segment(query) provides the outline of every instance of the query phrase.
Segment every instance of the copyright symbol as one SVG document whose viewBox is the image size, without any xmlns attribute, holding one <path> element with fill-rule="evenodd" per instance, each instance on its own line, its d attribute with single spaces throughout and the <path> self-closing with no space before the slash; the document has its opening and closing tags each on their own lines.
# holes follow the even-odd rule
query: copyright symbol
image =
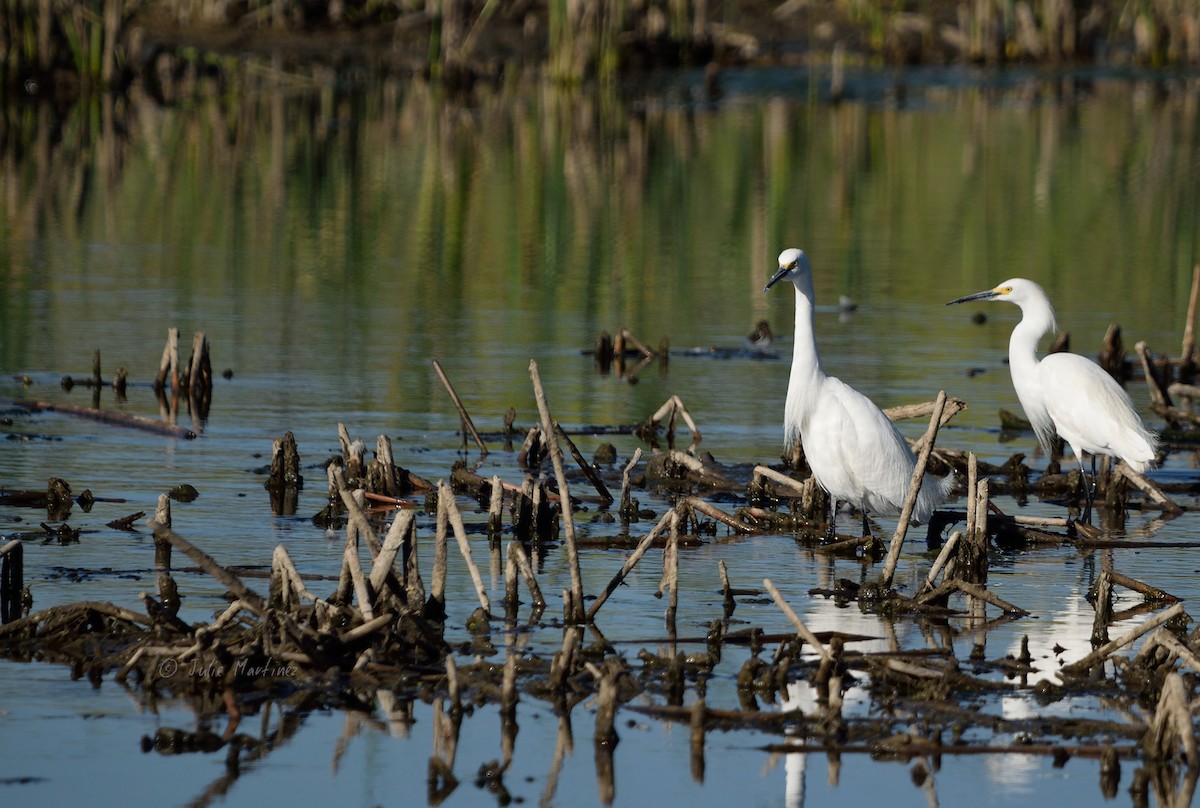
<svg viewBox="0 0 1200 808">
<path fill-rule="evenodd" d="M 178 669 L 178 661 L 173 658 L 164 658 L 159 664 L 158 668 L 160 676 L 164 678 L 170 678 L 174 676 Z"/>
</svg>

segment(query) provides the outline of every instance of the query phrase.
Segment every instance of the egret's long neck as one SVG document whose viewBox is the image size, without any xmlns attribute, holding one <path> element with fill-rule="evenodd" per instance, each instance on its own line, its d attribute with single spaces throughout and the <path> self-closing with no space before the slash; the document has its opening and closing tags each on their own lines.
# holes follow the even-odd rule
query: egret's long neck
<svg viewBox="0 0 1200 808">
<path fill-rule="evenodd" d="M 1053 309 L 1048 300 L 1025 300 L 1021 305 L 1022 319 L 1013 330 L 1010 339 L 1010 364 L 1015 376 L 1021 369 L 1032 367 L 1038 361 L 1036 353 L 1039 340 L 1044 334 L 1056 332 L 1056 322 Z"/>
<path fill-rule="evenodd" d="M 813 327 L 813 286 L 811 277 L 802 277 L 794 281 L 796 293 L 795 335 L 792 364 L 787 397 L 786 427 L 789 438 L 801 428 L 800 419 L 810 409 L 805 402 L 815 397 L 825 376 L 817 350 Z"/>
</svg>

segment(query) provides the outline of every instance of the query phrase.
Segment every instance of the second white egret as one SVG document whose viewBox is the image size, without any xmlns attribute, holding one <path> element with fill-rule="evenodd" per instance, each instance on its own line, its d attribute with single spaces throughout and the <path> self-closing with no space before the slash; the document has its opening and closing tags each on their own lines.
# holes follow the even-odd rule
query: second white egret
<svg viewBox="0 0 1200 808">
<path fill-rule="evenodd" d="M 1081 521 L 1090 522 L 1096 482 L 1095 456 L 1101 454 L 1118 458 L 1137 471 L 1144 471 L 1154 463 L 1156 452 L 1156 438 L 1145 428 L 1128 395 L 1116 381 L 1097 364 L 1080 355 L 1066 352 L 1052 353 L 1039 360 L 1036 353 L 1037 344 L 1042 335 L 1056 332 L 1055 312 L 1047 296 L 1039 285 L 1027 279 L 1013 278 L 992 289 L 951 300 L 948 305 L 978 300 L 1012 302 L 1022 309 L 1022 318 L 1012 331 L 1009 348 L 1010 373 L 1017 396 L 1042 446 L 1048 451 L 1056 433 L 1070 446 L 1084 477 L 1086 502 Z M 1083 463 L 1084 453 L 1091 455 L 1091 481 L 1089 485 Z"/>
<path fill-rule="evenodd" d="M 892 516 L 902 511 L 916 463 L 914 452 L 890 420 L 870 399 L 835 377 L 825 375 L 817 349 L 813 330 L 814 288 L 810 262 L 802 250 L 791 248 L 780 253 L 778 270 L 767 283 L 764 292 L 780 280 L 792 281 L 796 294 L 795 339 L 785 410 L 785 442 L 790 447 L 798 437 L 816 482 L 831 496 L 834 514 L 839 501 L 849 502 L 861 511 L 864 536 L 869 534 L 867 511 Z M 949 494 L 954 482 L 952 475 L 942 478 L 926 473 L 912 513 L 913 521 L 925 522 Z M 827 534 L 833 535 L 832 515 Z"/>
</svg>

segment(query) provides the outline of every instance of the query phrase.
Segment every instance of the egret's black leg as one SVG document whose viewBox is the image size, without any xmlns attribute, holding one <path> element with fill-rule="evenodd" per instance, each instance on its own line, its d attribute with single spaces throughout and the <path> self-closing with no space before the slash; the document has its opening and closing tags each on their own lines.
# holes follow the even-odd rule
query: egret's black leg
<svg viewBox="0 0 1200 808">
<path fill-rule="evenodd" d="M 1084 523 L 1090 524 L 1092 507 L 1096 491 L 1096 458 L 1094 453 L 1091 458 L 1091 478 L 1090 485 L 1087 478 L 1087 474 L 1084 469 L 1082 459 L 1080 460 L 1081 470 L 1084 478 L 1085 508 L 1081 520 Z"/>
<path fill-rule="evenodd" d="M 830 498 L 830 510 L 826 533 L 826 538 L 827 542 L 831 542 L 836 538 L 835 527 L 835 523 L 838 506 L 837 499 L 832 496 Z"/>
<path fill-rule="evenodd" d="M 871 537 L 871 532 L 867 514 L 864 510 L 862 513 L 862 538 L 866 539 Z"/>
</svg>

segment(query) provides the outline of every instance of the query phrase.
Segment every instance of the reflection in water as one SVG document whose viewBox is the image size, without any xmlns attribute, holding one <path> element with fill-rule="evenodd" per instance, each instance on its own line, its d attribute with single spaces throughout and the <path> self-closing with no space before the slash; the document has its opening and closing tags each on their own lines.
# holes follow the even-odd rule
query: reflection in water
<svg viewBox="0 0 1200 808">
<path fill-rule="evenodd" d="M 1018 87 L 931 87 L 903 107 L 889 102 L 814 106 L 796 75 L 783 93 L 728 96 L 721 106 L 700 108 L 649 96 L 633 106 L 617 98 L 541 87 L 519 98 L 483 88 L 470 104 L 448 103 L 421 83 L 231 96 L 163 109 L 140 96 L 92 99 L 60 116 L 49 105 L 6 109 L 0 145 L 0 367 L 5 374 L 65 372 L 94 349 L 141 356 L 170 326 L 205 329 L 217 348 L 213 361 L 238 371 L 217 393 L 202 444 L 192 447 L 73 434 L 55 447 L 55 461 L 141 495 L 184 473 L 197 475 L 205 493 L 187 514 L 213 533 L 214 554 L 262 563 L 260 537 L 289 544 L 308 566 L 326 573 L 332 551 L 302 518 L 320 492 L 309 491 L 290 521 L 244 506 L 259 452 L 294 422 L 305 459 L 320 462 L 342 417 L 405 436 L 418 472 L 442 474 L 460 442 L 428 360 L 441 357 L 476 413 L 526 405 L 528 357 L 547 355 L 556 408 L 564 421 L 610 425 L 636 422 L 677 392 L 705 427 L 705 444 L 736 462 L 775 453 L 784 377 L 769 363 L 674 357 L 668 370 L 632 378 L 597 377 L 576 351 L 617 327 L 687 345 L 740 345 L 752 322 L 786 320 L 786 307 L 761 295 L 774 243 L 803 243 L 830 268 L 816 279 L 821 300 L 847 294 L 859 303 L 850 327 L 829 327 L 824 345 L 854 379 L 891 402 L 927 399 L 931 385 L 971 399 L 963 430 L 947 429 L 944 441 L 996 456 L 992 413 L 1011 394 L 999 360 L 1008 331 L 945 320 L 939 307 L 954 292 L 1035 268 L 1079 328 L 1098 334 L 1117 310 L 1150 339 L 1164 343 L 1182 319 L 1200 175 L 1195 88 L 1080 79 Z M 648 742 L 617 718 L 576 763 L 571 721 L 591 721 L 590 712 L 523 701 L 466 710 L 372 687 L 329 740 L 311 741 L 343 772 L 361 738 L 380 735 L 398 747 L 428 740 L 397 778 L 410 783 L 427 773 L 431 805 L 470 787 L 512 791 L 531 781 L 547 806 L 585 793 L 614 804 L 666 780 L 695 794 L 727 794 L 729 749 Z M 1026 634 L 1038 681 L 1091 649 L 1092 614 L 1081 583 L 1062 585 L 1063 570 L 1078 565 L 1072 549 L 1023 554 L 1002 584 L 1043 620 L 897 619 L 809 596 L 803 610 L 809 628 L 870 637 L 851 646 L 862 651 L 1004 649 L 1016 655 Z M 266 704 L 254 752 L 227 747 L 227 764 L 201 804 L 253 769 L 254 755 L 281 754 L 306 716 Z M 52 579 L 49 565 L 144 567 L 142 539 L 101 534 L 41 563 L 41 582 L 68 585 L 69 572 Z M 792 681 L 782 707 L 860 717 L 880 707 L 857 670 L 823 702 L 810 684 Z M 799 599 L 811 588 L 834 590 L 839 576 L 868 580 L 872 568 L 798 550 L 786 574 Z M 729 652 L 714 676 L 650 697 L 670 704 L 731 702 L 729 669 L 742 661 Z M 776 571 L 793 548 L 783 536 L 760 546 L 719 548 L 736 581 L 755 563 Z M 667 593 L 682 600 L 664 645 L 687 651 L 676 635 L 721 612 L 718 601 L 687 602 L 701 587 L 689 582 Z M 0 478 L 25 485 L 45 480 L 45 459 L 16 440 L 0 454 Z M 649 625 L 649 588 L 632 581 L 605 610 L 619 627 Z M 809 752 L 784 759 L 788 805 L 810 801 L 822 783 L 806 780 Z M 542 622 L 505 632 L 504 661 L 547 650 Z M 993 776 L 1006 787 L 1030 783 L 1046 761 L 1005 755 Z M 837 797 L 862 788 L 831 754 L 826 781 Z M 590 511 L 592 536 L 624 539 L 623 528 Z M 555 575 L 562 553 L 555 547 L 534 559 L 540 574 Z M 1014 697 L 987 703 L 1015 718 L 1032 704 Z M 222 714 L 220 705 L 200 704 L 200 724 Z M 490 555 L 493 589 L 502 576 L 499 553 Z M 991 370 L 967 381 L 961 370 L 976 363 Z M 218 591 L 192 600 L 194 610 L 219 601 Z M 598 549 L 589 560 L 604 567 L 615 551 Z M 1154 776 L 1191 793 L 1170 771 Z M 248 522 L 229 527 L 229 513 L 245 511 Z M 780 338 L 771 345 L 785 359 L 791 342 Z M 920 786 L 934 795 L 929 764 Z M 735 621 L 758 605 L 738 603 Z"/>
</svg>

